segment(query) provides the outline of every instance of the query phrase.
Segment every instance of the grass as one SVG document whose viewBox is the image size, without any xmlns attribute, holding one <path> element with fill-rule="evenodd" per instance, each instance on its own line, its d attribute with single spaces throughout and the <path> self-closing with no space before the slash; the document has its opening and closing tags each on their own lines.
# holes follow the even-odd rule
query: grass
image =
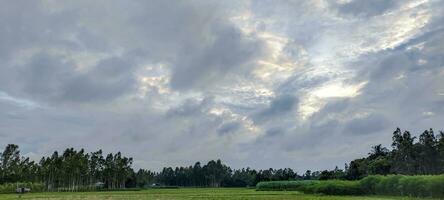
<svg viewBox="0 0 444 200">
<path fill-rule="evenodd" d="M 292 199 L 299 200 L 412 200 L 416 198 L 396 197 L 362 196 L 334 196 L 312 195 L 304 194 L 294 191 L 257 191 L 253 189 L 237 188 L 185 188 L 181 189 L 152 189 L 137 191 L 126 191 L 104 192 L 84 192 L 72 193 L 68 192 L 60 193 L 31 193 L 22 195 L 20 199 L 60 200 L 77 199 L 106 200 L 167 200 L 190 199 L 209 199 L 218 200 L 225 199 L 242 200 L 253 199 L 266 200 L 271 199 L 288 200 Z M 18 194 L 0 194 L 0 200 L 14 200 L 19 199 Z"/>
</svg>

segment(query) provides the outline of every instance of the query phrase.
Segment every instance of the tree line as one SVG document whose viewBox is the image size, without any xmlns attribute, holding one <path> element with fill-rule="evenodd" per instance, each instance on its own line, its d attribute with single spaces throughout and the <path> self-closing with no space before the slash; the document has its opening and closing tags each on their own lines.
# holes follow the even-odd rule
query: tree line
<svg viewBox="0 0 444 200">
<path fill-rule="evenodd" d="M 150 173 L 150 177 L 149 181 L 143 182 L 138 182 L 138 187 L 143 187 L 153 183 L 158 183 L 169 186 L 181 186 L 204 187 L 239 187 L 254 186 L 259 182 L 263 181 L 282 180 L 292 180 L 302 178 L 290 168 L 280 169 L 275 169 L 257 170 L 249 168 L 236 169 L 232 169 L 228 166 L 224 164 L 219 160 L 212 160 L 202 166 L 200 162 L 198 162 L 191 166 L 187 167 L 178 167 L 174 168 L 170 167 L 166 167 L 158 173 Z M 139 180 L 140 175 L 135 178 Z M 138 173 L 139 175 L 140 169 Z"/>
<path fill-rule="evenodd" d="M 257 170 L 249 168 L 237 169 L 233 170 L 219 160 L 212 160 L 202 166 L 200 162 L 188 167 L 165 167 L 159 172 L 143 169 L 135 171 L 131 166 L 134 159 L 123 156 L 120 152 L 113 154 L 111 153 L 104 155 L 101 149 L 95 152 L 87 153 L 82 149 L 78 151 L 72 148 L 68 148 L 61 153 L 55 152 L 50 156 L 41 158 L 39 162 L 32 161 L 30 158 L 21 156 L 19 146 L 14 144 L 8 144 L 0 155 L 0 184 L 21 182 L 34 183 L 42 183 L 46 191 L 80 191 L 102 189 L 117 189 L 139 187 L 149 187 L 154 185 L 169 186 L 217 187 L 237 187 L 254 186 L 260 181 L 283 180 L 290 180 L 301 178 L 296 172 L 289 168 L 283 169 L 277 169 Z"/>
<path fill-rule="evenodd" d="M 421 175 L 444 174 L 444 132 L 439 132 L 436 136 L 432 129 L 427 130 L 420 134 L 418 140 L 407 131 L 402 132 L 398 127 L 393 133 L 391 150 L 381 145 L 373 146 L 367 157 L 354 160 L 345 165 L 344 169 L 335 168 L 334 170 L 314 171 L 307 170 L 304 174 L 299 174 L 290 168 L 257 170 L 249 168 L 233 169 L 218 160 L 212 160 L 203 165 L 199 162 L 187 167 L 165 167 L 159 172 L 143 169 L 135 171 L 132 167 L 133 158 L 123 156 L 120 152 L 105 154 L 100 150 L 95 152 L 87 153 L 83 150 L 67 149 L 60 154 L 56 151 L 50 156 L 41 158 L 38 163 L 20 155 L 19 146 L 10 143 L 0 155 L 0 184 L 4 183 L 27 182 L 44 184 L 46 190 L 53 191 L 70 191 L 104 189 L 116 189 L 136 187 L 165 186 L 220 187 L 236 187 L 255 186 L 258 182 L 265 181 L 294 180 L 312 180 L 343 179 L 354 180 L 361 179 L 369 175 L 385 175 L 390 174 Z"/>
<path fill-rule="evenodd" d="M 78 151 L 72 148 L 68 148 L 60 155 L 56 150 L 50 157 L 42 157 L 39 163 L 33 161 L 20 155 L 19 147 L 14 144 L 9 144 L 1 154 L 0 159 L 0 183 L 30 182 L 35 183 L 43 183 L 47 191 L 67 191 L 90 190 L 101 187 L 112 189 L 125 188 L 128 180 L 129 175 L 134 171 L 131 167 L 132 159 L 124 156 L 119 152 L 115 154 L 110 153 L 105 156 L 101 150 L 95 152 L 87 153 L 82 149 Z"/>
<path fill-rule="evenodd" d="M 319 179 L 323 180 L 330 179 L 341 179 L 356 180 L 361 179 L 369 175 L 386 175 L 391 174 L 414 175 L 429 175 L 444 174 L 444 132 L 441 131 L 437 134 L 434 133 L 433 129 L 426 130 L 420 134 L 418 138 L 413 136 L 408 130 L 402 132 L 400 128 L 398 128 L 393 132 L 391 150 L 379 144 L 380 145 L 373 146 L 367 157 L 356 159 L 345 165 L 345 171 L 337 168 L 333 170 L 324 170 L 319 175 Z"/>
</svg>

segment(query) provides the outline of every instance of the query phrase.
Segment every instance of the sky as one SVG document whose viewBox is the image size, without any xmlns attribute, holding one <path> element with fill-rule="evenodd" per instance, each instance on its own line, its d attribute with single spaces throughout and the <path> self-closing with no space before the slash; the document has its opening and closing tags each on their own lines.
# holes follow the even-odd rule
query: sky
<svg viewBox="0 0 444 200">
<path fill-rule="evenodd" d="M 381 144 L 390 148 L 392 132 L 398 127 L 417 135 L 427 128 L 442 130 L 444 118 L 444 0 L 343 0 L 339 1 L 319 0 L 229 0 L 225 1 L 207 0 L 132 0 L 128 1 L 106 0 L 65 0 L 5 1 L 0 5 L 0 148 L 10 143 L 18 144 L 23 155 L 35 159 L 69 147 L 82 148 L 89 152 L 102 149 L 106 152 L 120 152 L 134 158 L 133 167 L 158 170 L 165 166 L 188 166 L 200 161 L 219 159 L 234 168 L 250 167 L 258 169 L 290 167 L 298 171 L 328 169 L 367 155 L 372 145 Z"/>
</svg>

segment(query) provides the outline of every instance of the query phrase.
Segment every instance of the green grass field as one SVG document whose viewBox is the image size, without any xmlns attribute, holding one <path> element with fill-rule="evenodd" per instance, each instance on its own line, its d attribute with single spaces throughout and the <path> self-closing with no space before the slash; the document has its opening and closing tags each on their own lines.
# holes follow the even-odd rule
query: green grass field
<svg viewBox="0 0 444 200">
<path fill-rule="evenodd" d="M 238 200 L 255 199 L 274 199 L 285 200 L 289 199 L 306 200 L 369 200 L 409 200 L 414 198 L 367 196 L 369 197 L 357 196 L 333 196 L 311 195 L 307 195 L 296 192 L 272 191 L 257 191 L 253 189 L 245 189 L 241 188 L 233 189 L 225 189 L 227 188 L 215 189 L 209 188 L 195 189 L 188 188 L 186 189 L 151 189 L 139 191 L 127 191 L 105 192 L 63 193 L 31 193 L 23 195 L 19 198 L 18 194 L 0 194 L 0 200 L 25 199 L 48 199 L 53 200 L 66 199 L 81 199 L 104 200 L 165 200 L 188 199 L 234 199 Z"/>
</svg>

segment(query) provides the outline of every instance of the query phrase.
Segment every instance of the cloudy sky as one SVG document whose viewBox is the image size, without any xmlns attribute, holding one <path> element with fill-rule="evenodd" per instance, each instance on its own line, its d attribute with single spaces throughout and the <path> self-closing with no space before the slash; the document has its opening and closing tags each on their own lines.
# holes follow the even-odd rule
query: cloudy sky
<svg viewBox="0 0 444 200">
<path fill-rule="evenodd" d="M 345 0 L 339 1 L 311 0 L 181 1 L 101 1 L 76 0 L 68 1 L 45 0 L 37 1 L 1 1 L 0 14 L 0 148 L 9 143 L 18 144 L 26 156 L 36 158 L 67 147 L 84 148 L 89 152 L 102 148 L 106 153 L 120 151 L 135 158 L 134 166 L 157 170 L 163 166 L 189 165 L 195 162 L 219 158 L 234 168 L 249 166 L 254 168 L 291 167 L 301 172 L 306 169 L 329 169 L 365 155 L 373 144 L 390 145 L 392 133 L 396 127 L 410 130 L 416 134 L 427 128 L 443 129 L 444 113 L 444 0 Z"/>
</svg>

